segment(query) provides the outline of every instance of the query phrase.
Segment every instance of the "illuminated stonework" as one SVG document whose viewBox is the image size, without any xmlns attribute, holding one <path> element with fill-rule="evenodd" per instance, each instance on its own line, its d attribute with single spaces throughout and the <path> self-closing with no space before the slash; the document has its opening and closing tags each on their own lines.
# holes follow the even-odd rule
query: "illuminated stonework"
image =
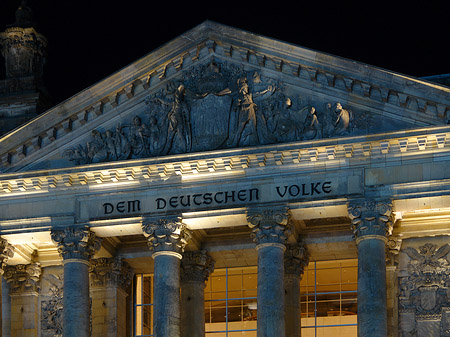
<svg viewBox="0 0 450 337">
<path fill-rule="evenodd" d="M 32 334 L 88 336 L 125 336 L 136 321 L 136 334 L 172 337 L 202 335 L 214 327 L 225 333 L 235 331 L 280 336 L 299 336 L 301 329 L 331 335 L 330 325 L 342 325 L 363 337 L 421 336 L 425 330 L 446 336 L 450 314 L 445 291 L 450 229 L 450 138 L 448 88 L 425 80 L 384 71 L 207 21 L 145 57 L 0 138 L 0 261 L 8 282 L 3 282 L 4 328 L 21 335 L 24 322 L 32 322 Z M 36 59 L 25 53 L 19 60 L 29 60 L 23 73 L 16 72 L 9 58 L 8 78 L 0 86 L 0 95 L 6 95 L 13 75 L 21 76 L 21 86 L 31 70 L 40 73 L 45 44 L 36 34 Z M 319 300 L 322 295 L 339 294 L 339 308 Z M 12 281 L 12 270 L 20 270 L 28 292 Z M 15 112 L 0 105 L 0 119 Z M 126 309 L 135 298 L 135 308 L 130 319 Z M 30 266 L 39 266 L 40 272 L 25 274 Z M 4 40 L 8 56 L 14 43 Z M 6 314 L 19 311 L 16 322 Z M 132 269 L 137 275 L 132 288 Z"/>
</svg>

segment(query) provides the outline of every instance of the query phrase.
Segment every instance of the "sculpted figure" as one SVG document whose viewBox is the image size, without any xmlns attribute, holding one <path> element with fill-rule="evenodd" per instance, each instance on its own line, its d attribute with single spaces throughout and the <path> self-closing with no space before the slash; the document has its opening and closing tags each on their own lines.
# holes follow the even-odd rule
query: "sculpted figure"
<svg viewBox="0 0 450 337">
<path fill-rule="evenodd" d="M 147 143 L 148 131 L 146 125 L 142 123 L 141 117 L 135 116 L 131 125 L 129 125 L 128 139 L 131 145 L 132 153 L 134 157 L 141 157 L 147 154 Z"/>
<path fill-rule="evenodd" d="M 173 94 L 174 98 L 173 102 L 166 102 L 160 98 L 156 98 L 156 101 L 162 104 L 171 107 L 167 115 L 169 123 L 167 140 L 163 152 L 164 154 L 171 153 L 183 153 L 190 152 L 192 143 L 192 137 L 190 123 L 190 108 L 185 98 L 186 90 L 184 86 L 180 84 Z"/>
<path fill-rule="evenodd" d="M 335 134 L 338 135 L 342 135 L 348 132 L 348 129 L 350 121 L 350 114 L 348 110 L 344 109 L 343 109 L 342 105 L 339 102 L 335 104 L 335 109 L 334 109 L 337 116 L 337 118 L 334 125 L 335 127 Z"/>
<path fill-rule="evenodd" d="M 313 107 L 309 107 L 308 113 L 305 122 L 304 121 L 303 139 L 307 140 L 318 139 L 316 138 L 321 138 L 320 125 L 319 121 L 316 115 L 316 109 Z"/>
<path fill-rule="evenodd" d="M 257 111 L 257 105 L 254 101 L 254 98 L 274 91 L 274 87 L 270 86 L 261 92 L 256 92 L 254 96 L 250 91 L 247 78 L 242 78 L 238 80 L 238 97 L 237 101 L 238 117 L 238 126 L 234 137 L 230 143 L 231 148 L 240 145 L 244 145 L 263 144 L 268 143 L 266 139 L 268 136 L 266 123 L 263 115 Z M 253 137 L 254 139 L 249 140 L 248 137 Z"/>
<path fill-rule="evenodd" d="M 91 162 L 96 163 L 94 162 L 99 162 L 107 160 L 108 154 L 106 146 L 106 145 L 102 136 L 100 132 L 96 130 L 92 131 L 93 140 L 87 143 L 87 155 Z"/>
</svg>

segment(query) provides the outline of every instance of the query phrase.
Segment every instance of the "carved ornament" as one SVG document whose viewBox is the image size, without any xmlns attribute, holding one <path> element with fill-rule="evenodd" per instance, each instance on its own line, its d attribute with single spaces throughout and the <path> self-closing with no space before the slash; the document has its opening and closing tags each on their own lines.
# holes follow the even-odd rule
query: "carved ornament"
<svg viewBox="0 0 450 337">
<path fill-rule="evenodd" d="M 286 245 L 286 250 L 284 256 L 284 275 L 293 275 L 297 277 L 301 276 L 304 272 L 304 268 L 309 264 L 309 253 L 306 247 L 303 243 L 298 243 L 294 244 L 290 244 Z"/>
<path fill-rule="evenodd" d="M 26 265 L 22 264 L 11 266 L 6 266 L 3 276 L 10 285 L 10 294 L 15 294 L 19 295 L 25 292 L 39 292 L 40 288 L 39 282 L 41 274 L 41 266 L 37 263 L 34 263 Z"/>
<path fill-rule="evenodd" d="M 8 259 L 13 257 L 14 255 L 14 246 L 8 243 L 8 241 L 0 237 L 0 276 L 4 274 L 4 271 L 7 265 L 7 263 Z"/>
<path fill-rule="evenodd" d="M 252 236 L 257 245 L 264 244 L 280 244 L 284 245 L 291 233 L 290 215 L 287 208 L 281 208 L 277 209 L 252 209 L 247 211 L 247 219 L 248 225 L 252 230 Z"/>
<path fill-rule="evenodd" d="M 209 276 L 214 270 L 214 261 L 211 256 L 208 255 L 206 251 L 187 251 L 183 253 L 183 258 L 181 261 L 181 282 L 199 282 L 204 284 L 208 280 Z"/>
<path fill-rule="evenodd" d="M 407 254 L 410 260 L 407 266 L 407 276 L 399 277 L 399 302 L 400 336 L 422 336 L 425 332 L 431 336 L 449 336 L 450 332 L 450 259 L 450 245 L 446 244 L 440 247 L 431 243 L 427 243 L 417 249 L 410 247 L 402 249 L 403 253 Z"/>
<path fill-rule="evenodd" d="M 168 82 L 166 86 L 145 99 L 147 109 L 145 113 L 133 117 L 129 122 L 116 125 L 115 129 L 92 131 L 92 138 L 84 145 L 80 145 L 69 149 L 63 154 L 76 164 L 84 164 L 194 152 L 326 138 L 351 134 L 353 130 L 367 128 L 370 118 L 356 118 L 350 110 L 346 109 L 338 102 L 322 104 L 306 102 L 294 95 L 288 94 L 284 84 L 278 81 L 262 76 L 257 71 L 246 71 L 232 64 L 214 62 L 196 67 L 185 73 L 181 79 Z"/>
<path fill-rule="evenodd" d="M 392 203 L 389 201 L 364 201 L 359 203 L 350 204 L 348 208 L 349 216 L 351 220 L 351 228 L 357 243 L 364 238 L 374 237 L 381 237 L 385 238 L 392 233 L 393 225 Z"/>
<path fill-rule="evenodd" d="M 176 217 L 172 218 L 166 218 L 150 220 L 150 219 L 143 222 L 142 227 L 143 233 L 148 239 L 149 249 L 155 253 L 162 252 L 172 252 L 176 254 L 181 258 L 181 254 L 182 254 L 186 245 L 190 238 L 190 234 L 185 224 L 182 223 L 180 217 Z"/>
<path fill-rule="evenodd" d="M 63 337 L 63 307 L 64 309 L 63 300 L 63 274 L 59 275 L 50 274 L 46 278 L 49 283 L 51 283 L 49 300 L 43 300 L 41 303 L 41 337 Z"/>
<path fill-rule="evenodd" d="M 106 258 L 92 259 L 90 262 L 90 286 L 94 288 L 100 287 L 106 287 L 110 286 L 115 287 L 119 287 L 126 291 L 127 291 L 131 284 L 134 273 L 133 269 L 124 261 L 120 258 L 115 257 L 113 258 Z"/>
<path fill-rule="evenodd" d="M 75 259 L 79 259 L 88 261 L 100 248 L 101 244 L 101 240 L 91 231 L 86 227 L 67 227 L 63 229 L 52 229 L 51 234 L 52 241 L 57 245 L 57 248 L 63 260 Z"/>
</svg>

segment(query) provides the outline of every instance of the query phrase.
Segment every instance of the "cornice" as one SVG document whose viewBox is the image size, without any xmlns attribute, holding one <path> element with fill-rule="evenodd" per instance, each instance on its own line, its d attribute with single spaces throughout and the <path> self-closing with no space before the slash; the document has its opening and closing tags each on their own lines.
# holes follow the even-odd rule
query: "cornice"
<svg viewBox="0 0 450 337">
<path fill-rule="evenodd" d="M 132 160 L 80 166 L 64 169 L 25 172 L 21 173 L 7 173 L 0 175 L 0 197 L 19 197 L 31 194 L 64 192 L 71 193 L 81 193 L 92 192 L 96 189 L 113 185 L 115 190 L 131 188 L 148 184 L 154 186 L 159 182 L 167 184 L 175 177 L 198 183 L 221 179 L 230 179 L 234 174 L 248 178 L 264 175 L 278 174 L 281 170 L 292 171 L 296 174 L 305 174 L 315 172 L 327 172 L 341 169 L 386 167 L 392 165 L 401 165 L 438 162 L 450 160 L 450 127 L 436 127 L 432 128 L 365 136 L 352 137 L 244 148 L 160 157 L 140 160 Z"/>
<path fill-rule="evenodd" d="M 34 119 L 23 126 L 0 138 L 0 165 L 4 170 L 19 169 L 27 165 L 27 158 L 37 159 L 44 148 L 55 151 L 60 147 L 63 139 L 72 140 L 74 134 L 79 134 L 80 130 L 91 130 L 104 121 L 119 113 L 135 97 L 144 95 L 191 66 L 212 58 L 218 58 L 228 61 L 241 63 L 248 67 L 253 67 L 280 74 L 292 80 L 295 85 L 308 87 L 321 91 L 332 91 L 336 96 L 344 95 L 359 105 L 381 107 L 380 113 L 396 115 L 401 119 L 416 122 L 418 126 L 444 123 L 445 116 L 450 113 L 449 89 L 441 86 L 343 59 L 280 42 L 210 22 L 206 22 L 102 81 L 85 90 Z M 365 80 L 375 78 L 375 84 Z M 418 86 L 425 90 L 412 90 Z"/>
</svg>

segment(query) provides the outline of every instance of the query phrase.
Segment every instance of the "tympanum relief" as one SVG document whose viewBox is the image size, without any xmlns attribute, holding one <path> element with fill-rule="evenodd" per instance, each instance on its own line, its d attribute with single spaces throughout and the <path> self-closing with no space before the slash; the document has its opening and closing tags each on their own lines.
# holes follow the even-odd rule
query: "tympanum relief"
<svg viewBox="0 0 450 337">
<path fill-rule="evenodd" d="M 230 148 L 319 139 L 366 132 L 372 122 L 370 118 L 362 114 L 356 115 L 339 102 L 313 102 L 288 89 L 285 83 L 262 76 L 258 71 L 247 71 L 233 64 L 211 62 L 210 64 L 196 67 L 184 74 L 180 80 L 169 82 L 165 87 L 145 98 L 146 111 L 140 115 L 133 116 L 129 122 L 116 125 L 114 129 L 92 131 L 92 138 L 84 145 L 80 145 L 65 151 L 65 156 L 77 164 L 111 161 Z"/>
</svg>

